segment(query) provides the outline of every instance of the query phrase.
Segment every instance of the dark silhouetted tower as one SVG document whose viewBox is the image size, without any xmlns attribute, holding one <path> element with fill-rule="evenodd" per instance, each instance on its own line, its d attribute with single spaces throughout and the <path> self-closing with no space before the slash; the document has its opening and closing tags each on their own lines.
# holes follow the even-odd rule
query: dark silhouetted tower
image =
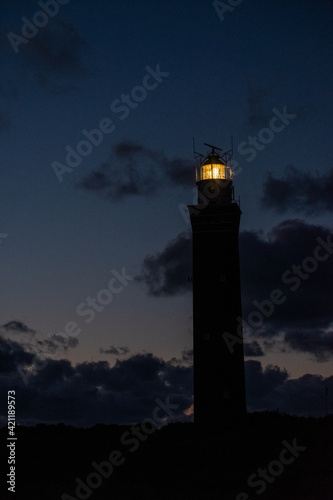
<svg viewBox="0 0 333 500">
<path fill-rule="evenodd" d="M 245 415 L 246 409 L 244 362 L 241 322 L 241 298 L 238 237 L 241 209 L 234 199 L 231 167 L 226 166 L 232 155 L 231 151 L 223 153 L 219 148 L 208 145 L 213 149 L 206 157 L 202 157 L 196 173 L 196 183 L 198 187 L 198 204 L 189 206 L 193 237 L 193 330 L 194 364 L 194 419 L 196 424 L 207 425 L 230 419 L 237 419 Z M 229 338 L 237 340 L 230 342 Z"/>
</svg>

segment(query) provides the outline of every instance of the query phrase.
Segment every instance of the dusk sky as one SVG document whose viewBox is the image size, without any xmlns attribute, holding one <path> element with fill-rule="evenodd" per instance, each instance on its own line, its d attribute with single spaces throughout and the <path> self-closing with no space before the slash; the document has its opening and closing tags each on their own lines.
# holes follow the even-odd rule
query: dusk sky
<svg viewBox="0 0 333 500">
<path fill-rule="evenodd" d="M 233 162 L 235 194 L 241 205 L 240 250 L 248 411 L 278 408 L 289 413 L 324 415 L 326 386 L 333 412 L 332 219 L 333 204 L 332 97 L 333 1 L 327 0 L 178 1 L 82 0 L 55 1 L 2 0 L 0 10 L 0 139 L 1 177 L 0 257 L 1 261 L 0 348 L 1 401 L 6 399 L 7 390 L 16 389 L 18 421 L 26 424 L 63 422 L 75 425 L 92 425 L 97 422 L 129 423 L 150 416 L 156 399 L 172 395 L 178 406 L 175 417 L 179 419 L 192 403 L 192 327 L 191 232 L 186 206 L 196 202 L 194 139 L 197 152 L 208 153 L 207 142 L 229 151 L 233 135 Z M 280 302 L 270 306 L 273 291 Z"/>
</svg>

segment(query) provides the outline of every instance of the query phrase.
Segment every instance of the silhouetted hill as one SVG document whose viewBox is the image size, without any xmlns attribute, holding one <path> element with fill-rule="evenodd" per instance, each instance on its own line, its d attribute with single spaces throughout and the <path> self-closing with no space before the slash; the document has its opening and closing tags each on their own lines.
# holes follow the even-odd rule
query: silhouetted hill
<svg viewBox="0 0 333 500">
<path fill-rule="evenodd" d="M 6 439 L 8 429 L 1 429 L 2 488 L 6 491 L 0 498 L 20 500 L 70 500 L 81 499 L 102 500 L 141 500 L 213 499 L 252 500 L 257 498 L 275 500 L 331 500 L 333 488 L 333 420 L 332 416 L 320 419 L 295 417 L 274 412 L 248 414 L 246 421 L 230 423 L 212 422 L 211 429 L 199 430 L 192 423 L 175 423 L 157 430 L 148 421 L 135 426 L 101 425 L 86 429 L 74 428 L 60 424 L 52 426 L 40 424 L 35 427 L 18 427 L 16 447 L 16 494 L 7 491 L 4 477 L 8 472 Z"/>
</svg>

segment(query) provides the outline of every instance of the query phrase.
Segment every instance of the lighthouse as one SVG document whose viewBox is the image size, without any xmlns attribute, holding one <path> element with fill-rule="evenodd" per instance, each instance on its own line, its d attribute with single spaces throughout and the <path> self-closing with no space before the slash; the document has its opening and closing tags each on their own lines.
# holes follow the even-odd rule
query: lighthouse
<svg viewBox="0 0 333 500">
<path fill-rule="evenodd" d="M 238 236 L 241 212 L 239 205 L 235 200 L 231 166 L 228 166 L 233 152 L 224 152 L 219 148 L 206 144 L 212 150 L 205 156 L 196 154 L 199 161 L 196 171 L 196 183 L 198 191 L 198 204 L 188 206 L 192 229 L 193 276 L 193 339 L 194 361 L 194 422 L 202 426 L 207 426 L 217 423 L 242 418 L 246 412 L 246 404 L 243 348 L 241 318 L 242 317 Z M 225 339 L 237 339 L 233 343 Z"/>
</svg>

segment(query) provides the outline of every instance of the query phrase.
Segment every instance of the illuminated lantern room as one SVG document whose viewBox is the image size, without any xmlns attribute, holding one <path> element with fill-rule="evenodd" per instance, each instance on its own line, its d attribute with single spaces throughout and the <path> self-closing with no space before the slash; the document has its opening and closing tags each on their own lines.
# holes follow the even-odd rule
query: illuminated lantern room
<svg viewBox="0 0 333 500">
<path fill-rule="evenodd" d="M 233 203 L 234 199 L 232 176 L 232 171 L 228 163 L 232 156 L 232 151 L 224 152 L 219 148 L 206 144 L 205 145 L 211 147 L 211 150 L 205 157 L 197 152 L 196 155 L 196 159 L 200 158 L 199 163 L 196 169 L 196 183 L 198 187 L 198 204 L 215 204 L 224 204 Z M 217 149 L 220 153 L 216 152 Z"/>
<path fill-rule="evenodd" d="M 215 152 L 211 152 L 208 156 L 204 161 L 201 166 L 197 171 L 196 181 L 212 179 L 232 179 L 232 173 L 231 168 L 225 165 L 220 158 Z"/>
</svg>

